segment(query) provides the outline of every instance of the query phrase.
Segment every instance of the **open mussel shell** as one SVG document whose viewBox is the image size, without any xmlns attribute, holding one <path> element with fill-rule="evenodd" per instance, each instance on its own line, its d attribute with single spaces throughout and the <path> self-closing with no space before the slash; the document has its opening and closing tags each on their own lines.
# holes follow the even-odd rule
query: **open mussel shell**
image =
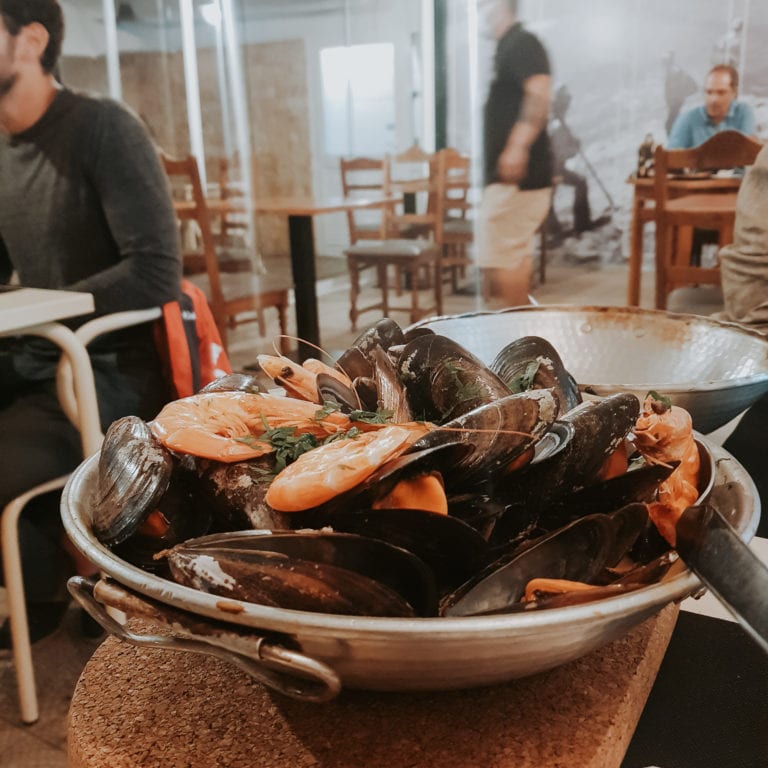
<svg viewBox="0 0 768 768">
<path fill-rule="evenodd" d="M 98 489 L 94 503 L 92 524 L 94 533 L 100 542 L 110 547 L 125 540 L 133 534 L 153 509 L 168 488 L 173 470 L 173 460 L 170 454 L 152 434 L 148 425 L 136 416 L 128 416 L 114 421 L 107 431 L 100 453 Z"/>
<path fill-rule="evenodd" d="M 321 531 L 245 531 L 200 537 L 173 548 L 166 555 L 175 581 L 224 597 L 289 609 L 371 616 L 435 616 L 437 603 L 434 577 L 428 566 L 412 553 L 380 540 L 352 534 Z"/>
<path fill-rule="evenodd" d="M 256 393 L 265 392 L 275 387 L 274 381 L 260 369 L 257 373 L 249 374 L 239 372 L 225 375 L 213 380 L 201 389 L 199 393 L 205 393 L 227 391 L 237 391 L 251 393 Z"/>
<path fill-rule="evenodd" d="M 168 489 L 153 507 L 150 514 L 132 535 L 112 547 L 116 555 L 150 572 L 167 575 L 167 563 L 156 558 L 157 554 L 189 539 L 207 534 L 211 530 L 212 508 L 200 494 L 195 475 L 176 468 Z"/>
<path fill-rule="evenodd" d="M 436 334 L 418 336 L 404 346 L 398 358 L 397 370 L 407 389 L 409 405 L 415 417 L 439 424 L 452 420 L 491 400 L 495 400 L 510 394 L 510 390 L 498 376 L 476 357 L 452 339 Z"/>
<path fill-rule="evenodd" d="M 604 569 L 607 557 L 613 550 L 616 529 L 609 517 L 604 515 L 593 515 L 582 518 L 536 541 L 512 557 L 504 556 L 488 566 L 472 579 L 446 598 L 441 605 L 441 616 L 466 616 L 502 613 L 516 609 L 528 582 L 534 578 L 564 579 L 589 583 Z"/>
<path fill-rule="evenodd" d="M 318 403 L 333 403 L 338 406 L 339 410 L 344 413 L 351 413 L 352 411 L 361 409 L 362 405 L 360 398 L 354 387 L 327 373 L 319 373 L 316 378 L 317 394 L 317 399 Z"/>
<path fill-rule="evenodd" d="M 412 552 L 430 567 L 436 578 L 438 591 L 442 594 L 455 588 L 466 581 L 486 562 L 489 549 L 487 541 L 475 530 L 466 523 L 452 516 L 415 509 L 383 509 L 361 510 L 348 509 L 336 511 L 327 517 L 327 524 L 337 531 L 354 533 L 381 540 Z"/>
<path fill-rule="evenodd" d="M 465 458 L 459 461 L 445 477 L 446 487 L 454 491 L 472 486 L 498 473 L 518 456 L 533 446 L 550 429 L 558 414 L 559 404 L 551 390 L 532 390 L 527 392 L 513 394 L 488 402 L 428 433 L 415 443 L 410 450 L 415 451 L 449 442 L 464 444 L 472 448 Z"/>
<path fill-rule="evenodd" d="M 514 506 L 523 506 L 530 510 L 543 510 L 556 499 L 588 486 L 597 481 L 599 472 L 605 461 L 623 442 L 639 417 L 640 405 L 638 400 L 633 394 L 618 394 L 596 401 L 587 401 L 559 417 L 560 421 L 572 424 L 574 433 L 561 450 L 547 459 L 531 464 L 520 471 L 507 474 L 496 487 L 504 499 Z"/>
<path fill-rule="evenodd" d="M 402 328 L 394 321 L 389 318 L 383 318 L 362 332 L 353 343 L 336 361 L 336 367 L 348 375 L 351 380 L 359 378 L 373 378 L 375 365 L 370 352 L 377 347 L 385 351 L 391 347 L 401 345 L 406 341 Z"/>
<path fill-rule="evenodd" d="M 509 387 L 511 391 L 518 392 L 530 389 L 554 389 L 562 405 L 563 411 L 570 410 L 583 401 L 575 380 L 565 367 L 558 353 L 549 341 L 537 336 L 526 336 L 511 342 L 500 351 L 489 366 Z"/>
</svg>

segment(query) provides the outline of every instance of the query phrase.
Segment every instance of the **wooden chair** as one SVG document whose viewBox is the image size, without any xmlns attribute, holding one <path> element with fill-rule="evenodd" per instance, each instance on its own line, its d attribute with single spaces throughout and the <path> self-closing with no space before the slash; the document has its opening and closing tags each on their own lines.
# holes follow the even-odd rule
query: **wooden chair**
<svg viewBox="0 0 768 768">
<path fill-rule="evenodd" d="M 290 286 L 288 280 L 268 275 L 257 275 L 252 272 L 234 274 L 222 273 L 218 260 L 211 227 L 210 214 L 202 188 L 196 158 L 192 155 L 182 158 L 173 158 L 161 153 L 161 159 L 166 173 L 170 179 L 181 179 L 191 186 L 193 199 L 175 207 L 179 221 L 195 221 L 199 227 L 202 241 L 205 269 L 203 273 L 191 275 L 189 279 L 205 292 L 225 347 L 227 343 L 227 331 L 245 323 L 256 321 L 262 336 L 266 334 L 263 310 L 273 307 L 277 313 L 281 337 L 279 346 L 283 352 L 287 352 L 287 314 Z"/>
<path fill-rule="evenodd" d="M 464 275 L 467 267 L 473 264 L 467 253 L 467 246 L 473 242 L 473 221 L 466 216 L 472 206 L 468 199 L 468 191 L 470 187 L 470 158 L 451 148 L 446 148 L 437 152 L 433 162 L 433 172 L 436 189 L 435 198 L 435 208 L 434 239 L 441 252 L 443 270 L 450 270 L 450 277 L 453 291 L 458 290 L 458 277 Z"/>
<path fill-rule="evenodd" d="M 358 157 L 354 158 L 340 158 L 340 168 L 343 197 L 365 196 L 366 192 L 376 191 L 388 194 L 390 190 L 390 164 L 388 156 L 381 158 Z M 354 245 L 362 240 L 380 240 L 385 238 L 387 224 L 384 209 L 376 211 L 347 211 L 350 244 Z"/>
<path fill-rule="evenodd" d="M 679 196 L 670 194 L 669 187 L 670 173 L 713 171 L 731 169 L 752 164 L 763 145 L 758 141 L 736 131 L 728 130 L 716 134 L 700 146 L 690 149 L 666 149 L 660 145 L 655 149 L 654 172 L 656 239 L 655 270 L 656 274 L 655 308 L 666 309 L 668 295 L 674 288 L 703 284 L 720 285 L 720 266 L 708 267 L 690 264 L 690 233 L 693 227 L 718 231 L 719 248 L 732 242 L 737 192 L 693 192 Z"/>
<path fill-rule="evenodd" d="M 435 277 L 439 275 L 438 251 L 432 243 L 425 239 L 410 239 L 400 236 L 400 226 L 405 223 L 394 204 L 380 209 L 377 220 L 369 219 L 363 225 L 354 212 L 348 213 L 350 247 L 345 251 L 350 279 L 350 320 L 352 329 L 356 331 L 358 316 L 364 312 L 379 310 L 384 317 L 394 311 L 408 311 L 412 323 L 429 313 L 442 313 L 442 289 Z M 345 196 L 363 195 L 373 190 L 387 194 L 391 191 L 390 171 L 391 163 L 389 156 L 380 159 L 370 158 L 340 159 L 342 187 Z M 358 307 L 361 273 L 367 269 L 375 269 L 380 296 L 379 300 L 364 307 Z M 394 280 L 396 295 L 403 295 L 403 284 L 407 285 L 412 298 L 409 306 L 391 305 L 389 299 L 389 267 L 394 268 Z M 433 301 L 427 308 L 419 305 L 420 276 L 424 272 L 427 277 L 427 284 L 433 292 Z"/>
<path fill-rule="evenodd" d="M 243 240 L 247 234 L 248 228 L 243 212 L 225 212 L 221 214 L 219 221 L 219 230 L 218 235 L 220 244 L 225 247 L 238 239 Z M 227 157 L 220 157 L 218 161 L 218 173 L 219 193 L 222 200 L 243 201 L 242 186 L 238 186 L 238 182 L 232 179 L 230 161 Z"/>
</svg>

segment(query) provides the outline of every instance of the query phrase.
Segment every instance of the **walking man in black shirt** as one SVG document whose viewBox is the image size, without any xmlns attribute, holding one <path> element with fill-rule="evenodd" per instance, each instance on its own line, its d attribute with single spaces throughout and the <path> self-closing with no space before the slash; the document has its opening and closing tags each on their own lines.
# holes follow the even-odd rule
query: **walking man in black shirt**
<svg viewBox="0 0 768 768">
<path fill-rule="evenodd" d="M 478 6 L 481 23 L 486 33 L 497 40 L 494 77 L 489 90 L 484 113 L 485 186 L 481 207 L 477 241 L 477 264 L 484 272 L 486 286 L 510 306 L 528 303 L 531 278 L 534 234 L 547 215 L 551 198 L 552 168 L 549 142 L 546 130 L 549 113 L 551 90 L 550 66 L 546 51 L 537 37 L 525 30 L 517 18 L 516 0 L 480 0 Z"/>
</svg>

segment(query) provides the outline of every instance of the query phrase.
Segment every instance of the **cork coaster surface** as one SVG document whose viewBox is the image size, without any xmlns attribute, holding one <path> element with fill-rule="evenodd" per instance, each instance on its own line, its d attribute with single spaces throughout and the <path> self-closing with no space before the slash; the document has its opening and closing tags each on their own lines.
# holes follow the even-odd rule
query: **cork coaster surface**
<svg viewBox="0 0 768 768">
<path fill-rule="evenodd" d="M 534 676 L 491 687 L 463 691 L 407 694 L 345 691 L 335 700 L 325 704 L 300 703 L 268 690 L 225 662 L 203 655 L 135 648 L 110 637 L 95 653 L 79 680 L 71 705 L 68 734 L 69 763 L 72 768 L 115 768 L 187 766 L 191 768 L 244 767 L 403 768 L 415 766 L 514 768 L 572 766 L 587 768 L 618 768 L 653 683 L 677 618 L 677 606 L 670 606 L 622 638 L 574 662 Z"/>
</svg>

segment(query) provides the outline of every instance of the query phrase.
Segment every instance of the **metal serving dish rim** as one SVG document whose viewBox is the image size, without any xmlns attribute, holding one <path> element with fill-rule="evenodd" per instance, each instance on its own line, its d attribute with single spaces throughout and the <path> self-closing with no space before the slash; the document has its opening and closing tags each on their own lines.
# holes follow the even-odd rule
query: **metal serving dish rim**
<svg viewBox="0 0 768 768">
<path fill-rule="evenodd" d="M 571 305 L 550 304 L 546 305 L 527 305 L 497 310 L 480 310 L 466 313 L 432 316 L 416 322 L 409 328 L 428 327 L 437 322 L 459 319 L 492 316 L 503 317 L 508 314 L 555 312 L 573 314 L 626 315 L 630 316 L 655 318 L 673 321 L 686 321 L 697 325 L 734 331 L 766 344 L 768 340 L 764 334 L 737 323 L 714 319 L 705 316 L 651 309 L 602 305 Z M 676 394 L 690 393 L 692 389 L 699 391 L 715 391 L 727 389 L 737 383 L 742 386 L 760 383 L 768 380 L 768 371 L 734 379 L 723 379 L 677 383 L 667 383 L 635 381 L 631 382 L 597 382 L 579 381 L 579 387 L 583 390 L 588 389 L 599 395 L 601 390 L 613 392 L 620 390 L 633 391 L 657 388 L 665 393 Z"/>
<path fill-rule="evenodd" d="M 428 632 L 430 637 L 462 636 L 465 640 L 469 635 L 507 634 L 514 630 L 542 629 L 585 622 L 596 619 L 627 616 L 687 597 L 698 590 L 702 583 L 688 569 L 666 581 L 625 594 L 585 604 L 544 610 L 485 617 L 427 618 L 405 619 L 324 614 L 269 607 L 208 594 L 167 580 L 145 571 L 118 558 L 95 539 L 80 508 L 90 495 L 90 485 L 97 472 L 99 455 L 95 454 L 81 464 L 70 477 L 62 493 L 61 510 L 65 529 L 77 548 L 105 573 L 125 586 L 177 608 L 238 625 L 285 633 L 303 633 L 308 630 L 337 631 L 348 638 L 352 635 L 418 635 Z M 752 539 L 760 519 L 759 496 L 753 482 L 741 465 L 723 449 L 707 443 L 713 454 L 716 469 L 721 459 L 730 459 L 737 471 L 736 481 L 743 485 L 746 497 L 754 506 L 739 534 L 745 542 Z"/>
</svg>

